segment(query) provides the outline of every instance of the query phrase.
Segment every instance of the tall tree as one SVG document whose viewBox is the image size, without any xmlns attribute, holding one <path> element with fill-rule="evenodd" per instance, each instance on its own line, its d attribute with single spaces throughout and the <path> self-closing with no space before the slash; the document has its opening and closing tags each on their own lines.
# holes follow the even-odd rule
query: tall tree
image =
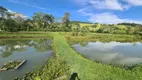
<svg viewBox="0 0 142 80">
<path fill-rule="evenodd" d="M 54 18 L 53 15 L 47 15 L 49 14 L 38 12 L 40 13 L 35 13 L 33 17 L 33 21 L 38 24 L 37 26 L 38 28 L 36 29 L 42 29 L 43 30 L 48 27 L 48 29 L 53 22 L 54 22 Z"/>
<path fill-rule="evenodd" d="M 37 30 L 43 28 L 44 23 L 43 22 L 43 18 L 45 15 L 45 13 L 39 12 L 38 13 L 34 13 L 34 16 L 32 17 L 34 22 L 35 22 L 35 25 Z"/>
<path fill-rule="evenodd" d="M 71 26 L 69 25 L 70 23 L 70 13 L 68 12 L 67 11 L 62 19 L 62 23 L 65 24 L 65 29 L 66 31 L 70 31 L 71 30 Z"/>
<path fill-rule="evenodd" d="M 43 18 L 44 21 L 49 23 L 50 24 L 54 22 L 54 18 L 53 15 L 51 15 L 45 14 Z"/>
<path fill-rule="evenodd" d="M 26 31 L 30 31 L 33 27 L 33 23 L 31 19 L 28 19 L 24 21 L 26 27 Z"/>
</svg>

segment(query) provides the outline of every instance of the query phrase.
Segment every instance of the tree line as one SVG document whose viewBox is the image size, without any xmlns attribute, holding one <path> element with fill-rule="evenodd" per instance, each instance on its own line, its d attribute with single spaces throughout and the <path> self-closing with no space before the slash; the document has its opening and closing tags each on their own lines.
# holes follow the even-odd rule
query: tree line
<svg viewBox="0 0 142 80">
<path fill-rule="evenodd" d="M 61 20 L 63 22 L 59 22 L 59 21 L 60 20 L 56 19 L 55 18 L 52 14 L 48 14 L 40 12 L 34 13 L 31 19 L 27 18 L 28 19 L 25 19 L 20 16 L 19 15 L 15 17 L 14 14 L 16 13 L 12 13 L 8 12 L 9 11 L 5 8 L 1 6 L 0 7 L 0 31 L 16 32 L 19 31 L 70 31 L 71 29 L 71 25 L 69 24 L 70 22 L 70 15 L 67 11 Z"/>
<path fill-rule="evenodd" d="M 9 32 L 26 31 L 45 31 L 62 32 L 71 32 L 76 33 L 72 35 L 77 35 L 78 33 L 82 33 L 84 34 L 88 32 L 103 33 L 121 34 L 142 34 L 142 26 L 141 24 L 129 23 L 110 24 L 102 24 L 96 23 L 94 24 L 89 22 L 73 21 L 70 20 L 70 13 L 66 11 L 63 17 L 59 19 L 55 18 L 52 14 L 48 14 L 40 12 L 34 13 L 32 17 L 33 18 L 24 18 L 20 16 L 19 15 L 15 17 L 15 13 L 7 12 L 9 11 L 5 8 L 1 6 L 0 7 L 0 31 L 3 32 Z M 91 24 L 91 27 L 90 25 L 82 26 L 79 24 Z"/>
</svg>

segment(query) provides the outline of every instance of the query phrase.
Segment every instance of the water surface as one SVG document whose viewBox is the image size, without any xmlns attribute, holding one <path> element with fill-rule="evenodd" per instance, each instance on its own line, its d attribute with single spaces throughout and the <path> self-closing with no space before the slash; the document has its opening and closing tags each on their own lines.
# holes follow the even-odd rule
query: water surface
<svg viewBox="0 0 142 80">
<path fill-rule="evenodd" d="M 39 39 L 35 40 L 0 40 L 0 66 L 1 68 L 3 64 L 9 61 L 20 60 L 26 60 L 26 63 L 17 70 L 13 71 L 1 71 L 0 74 L 0 80 L 11 80 L 16 77 L 22 76 L 26 73 L 32 71 L 36 68 L 44 64 L 45 64 L 46 60 L 52 55 L 51 47 L 50 45 L 52 41 L 51 39 Z"/>
<path fill-rule="evenodd" d="M 82 42 L 84 43 L 76 44 L 72 45 L 75 50 L 87 58 L 88 58 L 94 61 L 97 61 L 108 64 L 126 65 L 130 65 L 141 64 L 142 62 L 142 43 L 138 42 L 133 43 L 125 42 L 126 43 L 114 42 L 105 43 L 99 42 Z"/>
</svg>

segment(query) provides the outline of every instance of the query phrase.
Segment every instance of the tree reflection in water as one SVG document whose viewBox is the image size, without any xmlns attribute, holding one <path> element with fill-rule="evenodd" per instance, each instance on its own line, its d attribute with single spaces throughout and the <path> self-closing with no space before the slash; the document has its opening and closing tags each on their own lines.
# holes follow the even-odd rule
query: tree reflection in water
<svg viewBox="0 0 142 80">
<path fill-rule="evenodd" d="M 35 40 L 1 40 L 0 43 L 0 54 L 2 58 L 6 58 L 10 56 L 10 54 L 11 56 L 13 52 L 17 51 L 18 52 L 22 52 L 28 49 L 28 47 L 34 47 L 34 49 L 38 52 L 46 52 L 51 49 L 51 46 L 50 45 L 52 41 L 51 39 L 39 39 Z"/>
<path fill-rule="evenodd" d="M 88 45 L 88 42 L 80 42 L 80 44 L 83 48 L 84 47 Z"/>
</svg>

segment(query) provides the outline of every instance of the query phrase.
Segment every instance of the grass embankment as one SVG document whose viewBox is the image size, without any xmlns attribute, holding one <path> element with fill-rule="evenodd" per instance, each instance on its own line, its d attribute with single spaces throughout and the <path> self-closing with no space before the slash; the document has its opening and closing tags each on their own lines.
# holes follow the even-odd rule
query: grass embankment
<svg viewBox="0 0 142 80">
<path fill-rule="evenodd" d="M 77 73 L 79 78 L 81 79 L 79 80 L 142 80 L 142 67 L 138 66 L 131 70 L 127 70 L 117 67 L 115 67 L 99 63 L 96 63 L 90 60 L 84 58 L 72 49 L 66 41 L 66 37 L 65 39 L 64 35 L 59 35 L 61 34 L 54 33 L 53 48 L 53 50 L 57 53 L 55 54 L 63 60 L 67 62 L 67 63 L 70 67 L 70 72 L 71 70 L 70 74 L 75 73 Z"/>
<path fill-rule="evenodd" d="M 142 36 L 138 35 L 134 35 L 122 34 L 109 34 L 95 33 L 88 33 L 87 35 L 83 36 L 79 35 L 75 36 L 71 36 L 73 35 L 70 33 L 66 35 L 66 37 L 69 43 L 73 43 L 86 42 L 94 42 L 98 41 L 103 42 L 109 42 L 113 41 L 120 42 L 142 42 Z"/>
<path fill-rule="evenodd" d="M 0 35 L 0 39 L 8 39 L 6 38 L 10 39 L 14 39 L 14 38 L 18 39 L 23 38 L 21 39 L 26 38 L 45 38 L 49 36 L 48 33 L 50 32 L 1 32 Z"/>
</svg>

